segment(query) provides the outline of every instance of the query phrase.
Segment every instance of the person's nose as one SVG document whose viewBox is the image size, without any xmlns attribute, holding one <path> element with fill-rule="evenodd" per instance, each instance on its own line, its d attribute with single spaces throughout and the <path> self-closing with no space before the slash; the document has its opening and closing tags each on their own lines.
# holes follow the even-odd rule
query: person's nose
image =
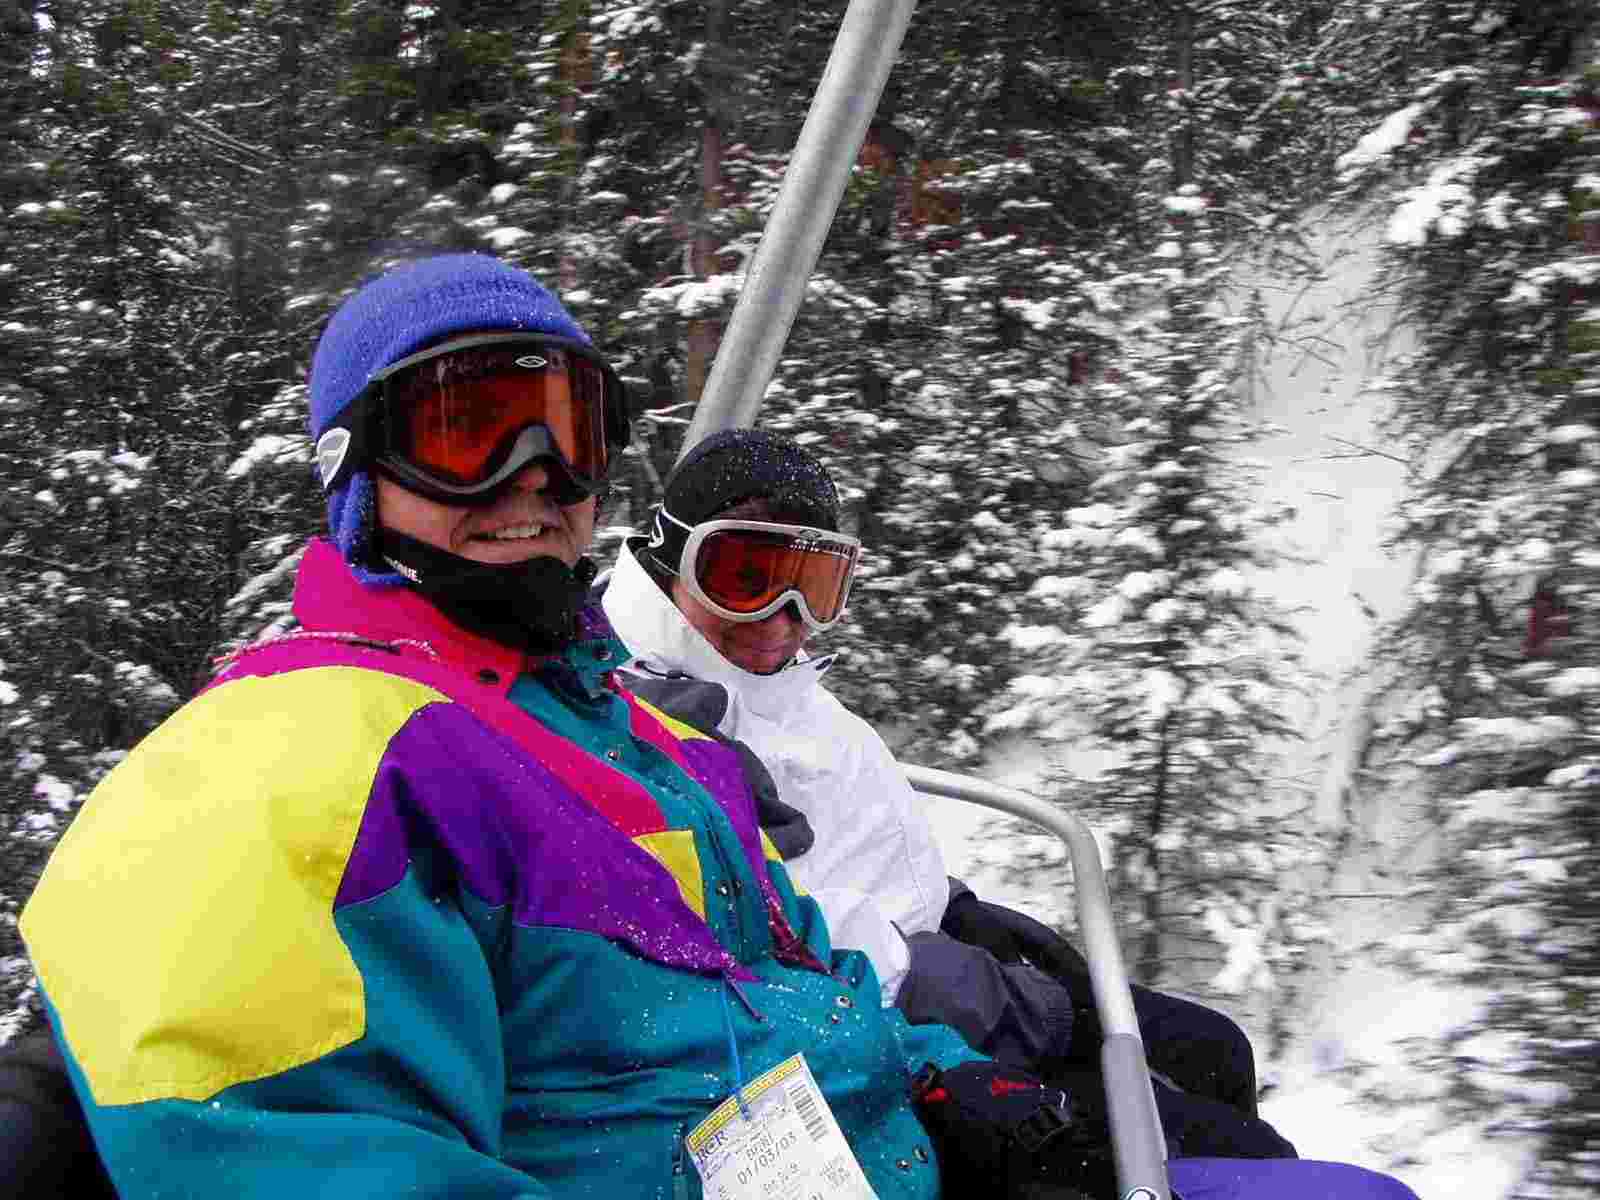
<svg viewBox="0 0 1600 1200">
<path fill-rule="evenodd" d="M 792 633 L 796 627 L 803 627 L 803 619 L 800 613 L 797 601 L 791 599 L 768 619 L 787 631 Z"/>
<path fill-rule="evenodd" d="M 509 485 L 509 491 L 539 493 L 548 489 L 551 483 L 551 472 L 544 462 L 535 460 L 514 475 Z"/>
</svg>

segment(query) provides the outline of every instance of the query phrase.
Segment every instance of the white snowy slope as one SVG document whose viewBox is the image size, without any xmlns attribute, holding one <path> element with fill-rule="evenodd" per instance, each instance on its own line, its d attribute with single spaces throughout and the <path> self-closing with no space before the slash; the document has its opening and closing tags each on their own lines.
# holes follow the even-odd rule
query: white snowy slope
<svg viewBox="0 0 1600 1200">
<path fill-rule="evenodd" d="M 1264 498 L 1288 501 L 1298 512 L 1286 535 L 1312 562 L 1268 576 L 1269 589 L 1289 604 L 1304 606 L 1305 656 L 1325 681 L 1298 716 L 1304 739 L 1286 769 L 1313 783 L 1319 817 L 1327 822 L 1355 821 L 1351 846 L 1332 883 L 1330 944 L 1291 1023 L 1296 1035 L 1280 1056 L 1260 1065 L 1270 1087 L 1262 1111 L 1308 1157 L 1350 1162 L 1394 1173 L 1427 1200 L 1504 1200 L 1524 1165 L 1524 1148 L 1484 1138 L 1482 1130 L 1444 1123 L 1437 1106 L 1438 1083 L 1407 1064 L 1403 1046 L 1466 1020 L 1479 998 L 1427 989 L 1373 963 L 1361 947 L 1405 933 L 1421 919 L 1420 906 L 1393 898 L 1406 887 L 1415 840 L 1393 814 L 1344 807 L 1345 788 L 1365 717 L 1370 650 L 1378 622 L 1400 613 L 1409 583 L 1409 564 L 1387 556 L 1381 545 L 1386 519 L 1403 486 L 1405 469 L 1375 427 L 1380 399 L 1366 390 L 1381 370 L 1384 317 L 1361 303 L 1371 274 L 1373 239 L 1344 232 L 1321 246 L 1329 279 L 1308 293 L 1263 282 L 1274 317 L 1316 316 L 1315 326 L 1300 327 L 1300 350 L 1278 354 L 1252 396 L 1261 416 L 1285 430 L 1249 451 L 1266 466 Z M 981 809 L 951 801 L 929 801 L 951 871 L 975 871 L 974 843 L 988 818 Z M 1012 743 L 994 752 L 984 772 L 991 780 L 1027 789 L 1043 765 L 1038 751 Z M 1067 897 L 1021 894 L 979 871 L 979 891 L 1048 920 L 1062 913 Z"/>
<path fill-rule="evenodd" d="M 1390 509 L 1403 492 L 1405 468 L 1377 427 L 1382 398 L 1366 390 L 1381 373 L 1387 316 L 1367 306 L 1375 238 L 1370 235 L 1322 245 L 1330 281 L 1300 301 L 1330 318 L 1323 354 L 1275 363 L 1261 401 L 1263 414 L 1287 430 L 1257 452 L 1272 463 L 1267 490 L 1300 509 L 1292 536 L 1314 560 L 1310 567 L 1280 572 L 1272 587 L 1283 599 L 1308 606 L 1303 621 L 1308 659 L 1327 678 L 1319 698 L 1303 714 L 1302 768 L 1318 780 L 1318 814 L 1328 822 L 1349 822 L 1352 838 L 1330 886 L 1331 945 L 1293 1023 L 1297 1037 L 1263 1073 L 1276 1084 L 1262 1108 L 1306 1156 L 1344 1160 L 1391 1171 L 1427 1199 L 1504 1200 L 1526 1165 L 1527 1146 L 1486 1138 L 1484 1130 L 1444 1119 L 1439 1102 L 1444 1081 L 1421 1071 L 1408 1060 L 1404 1047 L 1467 1022 L 1482 997 L 1426 985 L 1374 964 L 1365 947 L 1404 935 L 1427 919 L 1420 902 L 1399 900 L 1424 860 L 1426 839 L 1406 822 L 1417 806 L 1375 807 L 1343 803 L 1368 715 L 1365 703 L 1372 684 L 1372 638 L 1378 623 L 1401 614 L 1411 579 L 1411 563 L 1387 554 L 1381 544 Z"/>
</svg>

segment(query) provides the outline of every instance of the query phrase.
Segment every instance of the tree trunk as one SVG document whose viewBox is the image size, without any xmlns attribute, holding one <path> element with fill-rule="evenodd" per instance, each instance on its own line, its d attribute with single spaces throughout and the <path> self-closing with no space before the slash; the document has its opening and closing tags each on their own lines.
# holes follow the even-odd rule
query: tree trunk
<svg viewBox="0 0 1600 1200">
<path fill-rule="evenodd" d="M 1139 978 L 1150 986 L 1158 985 L 1163 972 L 1163 909 L 1162 901 L 1163 879 L 1160 840 L 1164 831 L 1166 808 L 1171 796 L 1171 715 L 1163 720 L 1158 739 L 1158 756 L 1152 784 L 1152 795 L 1143 847 L 1147 866 L 1140 883 L 1143 927 L 1136 969 Z"/>
<path fill-rule="evenodd" d="M 1196 17 L 1190 5 L 1185 3 L 1178 6 L 1173 26 L 1175 85 L 1182 91 L 1181 104 L 1183 113 L 1174 130 L 1172 152 L 1174 190 L 1192 182 L 1194 178 L 1195 136 L 1192 95 L 1195 84 L 1195 65 Z"/>
<path fill-rule="evenodd" d="M 697 279 L 704 280 L 717 273 L 716 253 L 718 238 L 712 227 L 712 216 L 722 205 L 724 136 L 723 131 L 724 112 L 729 100 L 724 74 L 728 51 L 723 40 L 728 0 L 711 0 L 707 7 L 706 42 L 703 61 L 710 66 L 703 75 L 705 123 L 702 131 L 699 193 L 690 251 L 691 270 Z M 696 405 L 700 399 L 720 342 L 722 323 L 719 316 L 693 318 L 688 324 L 685 375 L 685 399 Z"/>
<path fill-rule="evenodd" d="M 588 25 L 590 12 L 588 0 L 569 0 L 563 13 L 563 20 L 567 25 L 566 42 L 562 52 L 560 74 L 562 89 L 558 107 L 560 149 L 567 173 L 562 206 L 569 225 L 578 203 L 578 180 L 581 166 L 577 122 L 579 92 L 592 81 L 591 41 Z M 562 294 L 569 293 L 578 287 L 578 264 L 571 248 L 571 237 L 564 237 L 558 268 L 557 287 Z"/>
<path fill-rule="evenodd" d="M 697 279 L 703 280 L 716 273 L 716 239 L 710 227 L 710 215 L 720 207 L 722 173 L 723 137 L 715 116 L 708 116 L 702 135 L 699 213 L 694 229 L 691 257 L 692 270 Z M 722 326 L 719 317 L 696 318 L 689 322 L 686 368 L 686 400 L 698 404 L 719 345 Z"/>
</svg>

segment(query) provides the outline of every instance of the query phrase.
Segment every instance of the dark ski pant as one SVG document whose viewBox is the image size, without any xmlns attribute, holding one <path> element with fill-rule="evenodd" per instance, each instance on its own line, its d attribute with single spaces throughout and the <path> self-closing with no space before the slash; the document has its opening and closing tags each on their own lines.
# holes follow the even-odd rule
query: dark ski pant
<svg viewBox="0 0 1600 1200">
<path fill-rule="evenodd" d="M 1256 1073 L 1252 1047 L 1246 1034 L 1233 1020 L 1214 1008 L 1133 984 L 1132 991 L 1136 1019 L 1151 1070 L 1191 1095 L 1221 1102 L 1250 1117 L 1258 1115 Z M 1101 1041 L 1098 1021 L 1085 1020 L 1086 1013 L 1080 1009 L 1067 1065 L 1098 1069 Z"/>
<path fill-rule="evenodd" d="M 1156 1106 L 1173 1151 L 1193 1156 L 1241 1159 L 1295 1158 L 1295 1147 L 1258 1116 L 1254 1054 L 1244 1031 L 1227 1016 L 1200 1003 L 1133 985 L 1134 1009 L 1154 1079 Z M 1099 1038 L 1097 1029 L 1092 1037 L 1075 1038 L 1072 1063 L 1053 1080 L 1072 1090 L 1090 1086 L 1098 1070 Z"/>
<path fill-rule="evenodd" d="M 6 1045 L 0 1052 L 0 1200 L 43 1200 L 70 1196 L 74 1200 L 115 1200 L 115 1192 L 96 1153 L 57 1045 L 48 1029 L 41 1028 Z"/>
<path fill-rule="evenodd" d="M 1150 1068 L 1191 1094 L 1220 1101 L 1252 1117 L 1257 1116 L 1257 1082 L 1252 1047 L 1242 1028 L 1221 1012 L 1194 1002 L 1134 985 L 1132 989 L 1135 1011 Z"/>
</svg>

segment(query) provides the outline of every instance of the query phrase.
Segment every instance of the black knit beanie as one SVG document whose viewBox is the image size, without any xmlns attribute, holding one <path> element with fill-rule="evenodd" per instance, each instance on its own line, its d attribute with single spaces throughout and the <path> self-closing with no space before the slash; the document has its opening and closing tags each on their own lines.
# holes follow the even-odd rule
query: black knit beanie
<svg viewBox="0 0 1600 1200">
<path fill-rule="evenodd" d="M 760 429 L 731 429 L 714 433 L 697 444 L 672 471 L 665 485 L 664 507 L 675 519 L 691 526 L 712 518 L 744 500 L 758 498 L 766 502 L 770 510 L 783 521 L 837 531 L 839 527 L 839 496 L 831 478 L 819 459 L 789 438 Z"/>
<path fill-rule="evenodd" d="M 631 538 L 628 543 L 657 583 L 669 590 L 689 527 L 710 519 L 747 500 L 762 499 L 770 520 L 838 531 L 840 518 L 838 493 L 822 461 L 787 437 L 760 430 L 732 429 L 711 434 L 693 447 L 668 476 L 651 535 Z M 661 507 L 681 525 L 660 519 Z"/>
</svg>

